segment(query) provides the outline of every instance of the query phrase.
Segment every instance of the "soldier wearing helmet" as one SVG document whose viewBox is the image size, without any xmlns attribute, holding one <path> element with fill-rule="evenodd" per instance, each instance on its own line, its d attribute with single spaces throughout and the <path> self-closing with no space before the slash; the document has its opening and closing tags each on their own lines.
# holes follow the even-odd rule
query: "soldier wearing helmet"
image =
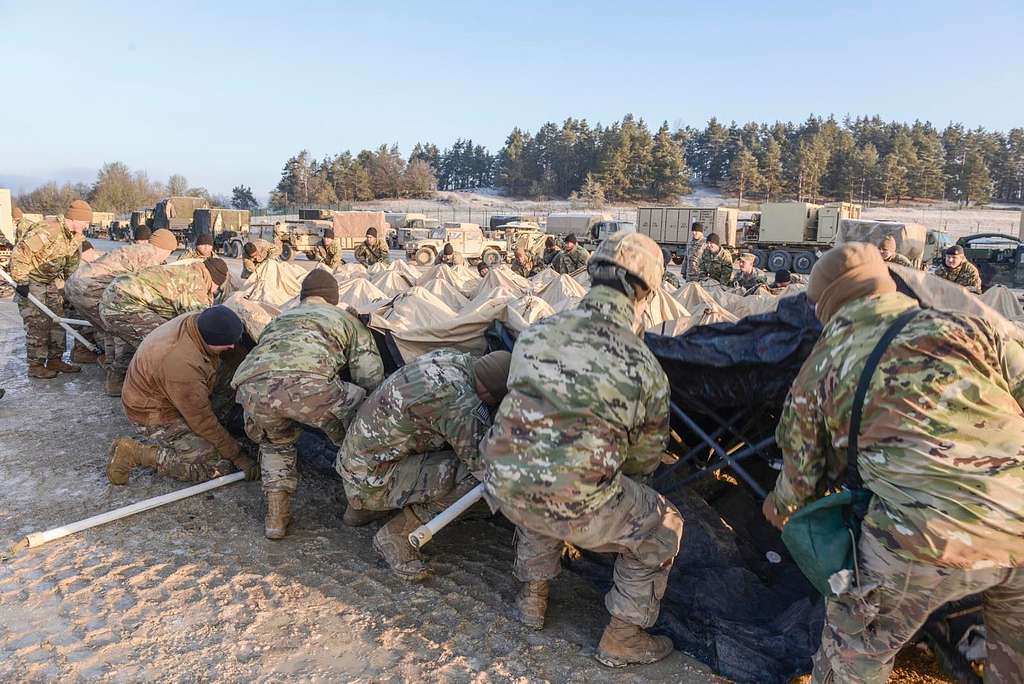
<svg viewBox="0 0 1024 684">
<path fill-rule="evenodd" d="M 529 627 L 542 629 L 547 608 L 548 584 L 557 574 L 564 541 L 591 550 L 618 553 L 614 585 L 604 601 L 612 617 L 600 641 L 595 657 L 610 666 L 655 662 L 674 650 L 668 637 L 653 637 L 644 630 L 656 621 L 672 563 L 678 552 L 684 520 L 668 500 L 633 478 L 653 472 L 660 462 L 669 430 L 669 388 L 666 375 L 640 337 L 637 323 L 663 279 L 664 265 L 660 248 L 643 234 L 618 232 L 601 243 L 587 265 L 593 287 L 576 307 L 540 321 L 522 333 L 513 349 L 507 394 L 481 447 L 487 501 L 517 525 L 514 576 L 523 584 L 516 602 L 516 617 Z"/>
</svg>

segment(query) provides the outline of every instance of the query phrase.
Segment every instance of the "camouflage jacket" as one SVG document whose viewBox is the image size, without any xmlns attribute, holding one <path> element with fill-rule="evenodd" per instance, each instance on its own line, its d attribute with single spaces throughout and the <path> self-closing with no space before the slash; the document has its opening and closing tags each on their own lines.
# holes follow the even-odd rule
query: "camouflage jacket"
<svg viewBox="0 0 1024 684">
<path fill-rule="evenodd" d="M 163 255 L 160 250 L 148 244 L 131 244 L 104 254 L 86 268 L 80 267 L 68 280 L 66 287 L 69 292 L 77 292 L 94 306 L 98 303 L 103 291 L 117 276 L 129 273 L 135 273 L 164 262 Z"/>
<path fill-rule="evenodd" d="M 14 247 L 11 258 L 11 277 L 20 284 L 31 283 L 47 285 L 59 280 L 67 280 L 77 268 L 80 260 L 80 247 L 85 237 L 74 233 L 66 227 L 63 218 L 59 218 L 53 223 L 45 221 L 34 223 Z"/>
<path fill-rule="evenodd" d="M 188 312 L 204 309 L 212 304 L 213 298 L 210 292 L 213 281 L 206 267 L 201 263 L 159 265 L 138 272 L 115 277 L 106 290 L 101 301 L 104 310 L 125 313 L 138 310 L 149 310 L 167 320 Z"/>
<path fill-rule="evenodd" d="M 669 387 L 665 372 L 634 330 L 634 307 L 626 296 L 610 288 L 597 285 L 586 294 L 577 307 L 539 321 L 522 333 L 515 345 L 508 382 L 509 392 L 502 402 L 494 424 L 481 446 L 487 494 L 502 507 L 510 507 L 567 521 L 594 512 L 621 492 L 619 474 L 647 474 L 657 467 L 668 437 Z"/>
<path fill-rule="evenodd" d="M 756 288 L 760 285 L 768 286 L 768 278 L 766 272 L 756 268 L 749 274 L 745 274 L 738 269 L 734 270 L 731 275 L 730 284 L 731 285 L 741 288 L 746 291 Z"/>
<path fill-rule="evenodd" d="M 543 262 L 545 266 L 552 266 L 553 261 L 558 258 L 562 251 L 561 249 L 551 249 L 545 248 L 542 256 Z"/>
<path fill-rule="evenodd" d="M 274 257 L 278 252 L 277 246 L 267 241 L 260 239 L 253 239 L 248 242 L 256 247 L 256 252 L 252 257 L 246 256 L 243 251 L 243 268 L 247 274 L 254 272 L 259 265 Z"/>
<path fill-rule="evenodd" d="M 188 248 L 178 257 L 177 261 L 182 261 L 192 259 L 198 259 L 205 260 L 205 259 L 214 257 L 217 255 L 212 253 L 209 257 L 201 255 L 196 248 Z"/>
<path fill-rule="evenodd" d="M 707 243 L 705 238 L 698 239 L 690 239 L 687 244 L 685 261 L 683 272 L 687 281 L 694 281 L 699 280 L 701 273 L 701 268 L 702 258 L 706 250 Z"/>
<path fill-rule="evenodd" d="M 232 380 L 232 386 L 236 388 L 244 382 L 267 375 L 301 373 L 332 379 L 347 369 L 350 381 L 369 392 L 378 386 L 383 378 L 383 367 L 381 358 L 371 333 L 358 319 L 344 309 L 333 305 L 318 297 L 309 297 L 295 308 L 286 311 L 275 318 L 263 329 L 257 345 L 240 364 Z"/>
<path fill-rule="evenodd" d="M 345 263 L 341 255 L 341 250 L 338 242 L 334 241 L 330 246 L 326 246 L 321 243 L 313 248 L 314 258 L 317 261 L 323 263 L 332 269 L 343 263 Z"/>
<path fill-rule="evenodd" d="M 530 277 L 538 272 L 536 261 L 531 254 L 525 254 L 525 261 L 520 261 L 519 257 L 514 255 L 511 264 L 511 269 L 520 276 L 526 278 Z"/>
<path fill-rule="evenodd" d="M 390 264 L 389 250 L 385 244 L 378 240 L 372 246 L 365 241 L 356 246 L 354 250 L 354 255 L 357 262 L 367 267 L 377 263 Z"/>
<path fill-rule="evenodd" d="M 663 275 L 663 283 L 664 283 L 674 288 L 678 288 L 681 286 L 681 282 L 679 278 L 675 273 L 670 271 L 666 268 Z"/>
<path fill-rule="evenodd" d="M 888 263 L 892 263 L 899 266 L 909 267 L 913 267 L 912 262 L 905 256 L 895 251 L 890 257 L 884 260 Z"/>
<path fill-rule="evenodd" d="M 21 240 L 31 227 L 35 226 L 35 222 L 27 218 L 23 217 L 14 222 L 15 232 L 15 244 Z"/>
<path fill-rule="evenodd" d="M 732 277 L 733 267 L 733 259 L 731 254 L 727 248 L 721 247 L 716 254 L 709 249 L 704 250 L 701 258 L 699 272 L 699 279 L 709 278 L 715 280 L 724 285 L 728 285 Z"/>
<path fill-rule="evenodd" d="M 491 422 L 490 413 L 475 391 L 474 359 L 471 355 L 450 350 L 439 350 L 420 356 L 391 375 L 364 402 L 347 432 L 339 452 L 336 467 L 342 478 L 351 483 L 383 486 L 391 464 L 411 455 L 451 449 L 472 473 L 479 473 L 479 444 Z"/>
<path fill-rule="evenodd" d="M 976 266 L 972 263 L 966 260 L 956 269 L 950 269 L 944 264 L 940 265 L 936 270 L 935 274 L 940 277 L 964 287 L 970 291 L 977 294 L 981 294 L 981 281 L 980 274 Z"/>
<path fill-rule="evenodd" d="M 450 255 L 445 255 L 442 250 L 436 257 L 434 264 L 439 265 L 457 266 L 466 264 L 463 256 L 457 252 Z"/>
<path fill-rule="evenodd" d="M 590 257 L 589 252 L 578 244 L 574 249 L 561 251 L 552 261 L 550 265 L 555 270 L 563 274 L 571 273 L 585 267 Z"/>
<path fill-rule="evenodd" d="M 858 468 L 866 487 L 875 494 L 864 524 L 896 552 L 907 559 L 960 568 L 1024 566 L 1024 440 L 1024 345 L 999 336 L 987 321 L 966 315 L 924 310 L 908 323 L 884 354 L 869 386 L 859 436 Z M 897 292 L 858 299 L 844 305 L 827 325 L 791 388 L 777 431 L 777 442 L 784 455 L 784 467 L 772 495 L 779 511 L 787 515 L 825 494 L 828 487 L 845 481 L 846 451 L 853 396 L 866 359 L 887 326 L 901 313 L 917 305 L 914 300 Z"/>
</svg>

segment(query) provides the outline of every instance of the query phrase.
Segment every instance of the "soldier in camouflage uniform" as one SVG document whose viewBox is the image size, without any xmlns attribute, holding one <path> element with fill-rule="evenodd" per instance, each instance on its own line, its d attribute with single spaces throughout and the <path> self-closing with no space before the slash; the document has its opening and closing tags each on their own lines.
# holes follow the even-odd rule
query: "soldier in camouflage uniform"
<svg viewBox="0 0 1024 684">
<path fill-rule="evenodd" d="M 587 266 L 593 286 L 576 307 L 540 321 L 521 334 L 514 348 L 506 397 L 481 448 L 487 500 L 517 526 L 514 576 L 524 583 L 516 603 L 518 619 L 538 630 L 544 625 L 549 581 L 558 574 L 563 541 L 593 551 L 617 553 L 614 584 L 604 603 L 612 616 L 595 656 L 608 666 L 655 662 L 674 650 L 668 637 L 652 637 L 643 629 L 654 625 L 682 535 L 683 519 L 669 501 L 634 478 L 652 473 L 660 463 L 669 432 L 669 388 L 667 376 L 641 339 L 640 319 L 663 277 L 662 253 L 653 240 L 643 234 L 619 232 L 602 242 Z"/>
<path fill-rule="evenodd" d="M 723 285 L 728 285 L 732 277 L 733 265 L 733 259 L 729 250 L 721 246 L 719 236 L 713 233 L 707 238 L 706 246 L 701 258 L 699 273 L 699 280 L 712 279 Z"/>
<path fill-rule="evenodd" d="M 52 379 L 59 373 L 78 373 L 82 368 L 63 362 L 62 357 L 66 349 L 66 334 L 63 328 L 28 300 L 28 295 L 32 294 L 58 316 L 62 316 L 64 311 L 64 284 L 80 264 L 80 244 L 84 239 L 84 231 L 91 221 L 92 211 L 88 204 L 80 199 L 71 203 L 64 216 L 51 221 L 44 221 L 33 224 L 15 246 L 11 258 L 11 276 L 16 282 L 17 304 L 24 323 L 26 338 L 27 375 L 33 378 Z"/>
<path fill-rule="evenodd" d="M 14 222 L 15 236 L 15 244 L 21 240 L 34 223 L 33 221 L 25 217 L 21 209 L 16 206 L 12 208 L 12 217 Z"/>
<path fill-rule="evenodd" d="M 766 273 L 754 266 L 756 259 L 755 255 L 751 253 L 741 253 L 738 258 L 737 268 L 733 272 L 731 276 L 730 285 L 741 288 L 745 294 L 752 294 L 759 288 L 763 286 L 766 290 L 768 286 L 768 278 Z"/>
<path fill-rule="evenodd" d="M 336 467 L 343 480 L 348 501 L 345 520 L 349 525 L 364 524 L 383 511 L 402 510 L 378 531 L 373 545 L 399 577 L 412 581 L 424 579 L 428 572 L 417 551 L 408 543 L 408 535 L 474 487 L 480 471 L 479 444 L 491 422 L 491 412 L 505 395 L 510 354 L 501 350 L 475 360 L 471 355 L 447 349 L 424 354 L 395 372 L 367 399 L 350 427 L 338 456 Z"/>
<path fill-rule="evenodd" d="M 272 258 L 278 254 L 278 248 L 272 243 L 258 238 L 251 240 L 244 245 L 243 250 L 243 267 L 241 275 L 242 279 L 247 279 L 253 274 L 258 266 Z"/>
<path fill-rule="evenodd" d="M 324 264 L 332 270 L 342 263 L 345 263 L 342 257 L 339 243 L 337 243 L 333 229 L 325 228 L 321 244 L 313 247 L 314 260 Z"/>
<path fill-rule="evenodd" d="M 552 266 L 553 262 L 558 258 L 561 252 L 561 247 L 553 236 L 547 236 L 545 243 L 545 248 L 543 252 L 542 258 L 544 266 Z"/>
<path fill-rule="evenodd" d="M 886 682 L 896 655 L 940 605 L 978 593 L 983 593 L 988 655 L 986 682 L 1024 682 L 1024 465 L 1024 345 L 1003 335 L 988 321 L 967 314 L 920 310 L 891 342 L 873 375 L 864 405 L 859 438 L 858 470 L 866 488 L 873 493 L 858 546 L 859 583 L 828 599 L 826 624 L 814 665 L 815 682 Z M 791 388 L 777 431 L 777 442 L 784 455 L 784 469 L 763 507 L 766 517 L 780 529 L 790 515 L 844 481 L 853 397 L 867 357 L 885 331 L 899 315 L 918 306 L 914 300 L 898 292 L 877 249 L 871 244 L 848 243 L 827 252 L 813 269 L 807 293 L 826 327 Z"/>
<path fill-rule="evenodd" d="M 663 283 L 673 289 L 677 289 L 681 286 L 681 282 L 678 276 L 674 273 L 670 272 L 668 267 L 671 262 L 672 258 L 671 252 L 663 247 L 662 252 L 664 267 Z"/>
<path fill-rule="evenodd" d="M 706 249 L 707 243 L 704 237 L 704 229 L 701 222 L 694 222 L 691 227 L 691 233 L 687 245 L 683 272 L 687 281 L 696 281 L 700 279 L 702 258 Z"/>
<path fill-rule="evenodd" d="M 879 245 L 879 250 L 885 262 L 905 267 L 913 267 L 912 262 L 906 257 L 898 252 L 895 238 L 891 235 L 886 235 Z"/>
<path fill-rule="evenodd" d="M 382 263 L 386 265 L 390 263 L 389 251 L 386 244 L 379 241 L 376 228 L 371 227 L 366 230 L 366 236 L 364 241 L 355 247 L 354 254 L 356 261 L 366 267 L 372 266 L 373 264 Z"/>
<path fill-rule="evenodd" d="M 81 316 L 90 322 L 102 340 L 101 346 L 111 354 L 104 362 L 114 359 L 115 337 L 104 328 L 99 312 L 99 306 L 103 293 L 112 280 L 119 275 L 138 272 L 149 267 L 163 264 L 178 245 L 172 231 L 162 229 L 154 232 L 148 244 L 124 246 L 106 253 L 87 266 L 80 266 L 67 281 L 64 291 L 67 299 Z"/>
<path fill-rule="evenodd" d="M 195 246 L 189 249 L 185 250 L 178 260 L 195 259 L 200 259 L 204 260 L 213 256 L 214 247 L 211 233 L 203 233 L 198 235 L 195 241 Z M 157 235 L 155 231 L 153 236 Z M 278 251 L 280 249 L 275 247 Z"/>
<path fill-rule="evenodd" d="M 212 258 L 200 263 L 159 265 L 114 278 L 101 297 L 99 311 L 104 329 L 114 336 L 113 359 L 107 349 L 108 374 L 107 391 L 111 396 L 119 396 L 125 373 L 134 352 L 145 336 L 167 321 L 186 312 L 201 310 L 211 305 L 218 289 L 228 278 L 227 264 L 219 258 Z"/>
<path fill-rule="evenodd" d="M 980 274 L 976 266 L 972 263 L 966 260 L 964 251 L 962 246 L 956 245 L 947 249 L 944 255 L 944 263 L 936 271 L 936 275 L 949 281 L 962 286 L 974 294 L 981 294 L 982 284 Z"/>
<path fill-rule="evenodd" d="M 512 270 L 519 275 L 525 278 L 529 278 L 539 272 L 538 266 L 532 254 L 529 253 L 525 247 L 520 245 L 516 247 L 511 266 Z"/>
<path fill-rule="evenodd" d="M 462 255 L 455 252 L 453 246 L 449 243 L 446 242 L 441 252 L 436 256 L 434 264 L 438 265 L 457 266 L 465 264 L 465 260 Z"/>
<path fill-rule="evenodd" d="M 565 274 L 574 272 L 585 267 L 590 256 L 587 250 L 579 245 L 575 234 L 568 234 L 564 241 L 564 248 L 552 261 L 550 265 L 555 270 L 560 273 Z"/>
<path fill-rule="evenodd" d="M 356 317 L 338 306 L 338 285 L 333 275 L 322 269 L 315 269 L 303 279 L 299 306 L 286 311 L 271 321 L 261 333 L 259 342 L 240 365 L 231 382 L 244 409 L 246 434 L 260 446 L 263 487 L 268 504 L 264 535 L 271 540 L 285 537 L 290 515 L 290 500 L 297 487 L 296 453 L 295 446 L 304 425 L 320 429 L 337 445 L 341 445 L 346 430 L 367 393 L 373 391 L 383 379 L 383 364 L 371 333 Z"/>
</svg>

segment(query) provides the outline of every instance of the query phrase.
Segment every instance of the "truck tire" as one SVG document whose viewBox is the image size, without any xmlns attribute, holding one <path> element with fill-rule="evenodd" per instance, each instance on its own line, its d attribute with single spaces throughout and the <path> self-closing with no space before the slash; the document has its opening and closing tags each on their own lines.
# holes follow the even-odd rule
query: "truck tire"
<svg viewBox="0 0 1024 684">
<path fill-rule="evenodd" d="M 817 258 L 814 253 L 807 251 L 801 251 L 793 254 L 792 263 L 793 272 L 800 274 L 809 274 Z"/>
<path fill-rule="evenodd" d="M 280 258 L 282 261 L 289 262 L 293 261 L 295 256 L 295 251 L 289 243 L 285 242 L 282 245 Z"/>
<path fill-rule="evenodd" d="M 229 241 L 224 241 L 220 248 L 220 252 L 223 257 L 228 258 L 232 257 L 232 243 Z"/>
<path fill-rule="evenodd" d="M 230 242 L 231 257 L 236 259 L 241 258 L 242 252 L 242 244 L 239 240 Z"/>
<path fill-rule="evenodd" d="M 498 250 L 489 248 L 484 250 L 481 256 L 481 260 L 489 267 L 496 266 L 502 262 L 502 256 Z"/>
<path fill-rule="evenodd" d="M 767 268 L 771 271 L 777 271 L 783 269 L 789 270 L 792 261 L 790 253 L 780 250 L 774 250 L 768 255 L 767 262 Z"/>
<path fill-rule="evenodd" d="M 428 247 L 420 247 L 415 253 L 414 260 L 417 265 L 424 266 L 433 264 L 436 258 L 434 250 Z"/>
<path fill-rule="evenodd" d="M 768 253 L 766 250 L 756 249 L 752 251 L 755 257 L 755 261 L 754 265 L 756 268 L 765 269 L 767 263 L 768 257 Z"/>
</svg>

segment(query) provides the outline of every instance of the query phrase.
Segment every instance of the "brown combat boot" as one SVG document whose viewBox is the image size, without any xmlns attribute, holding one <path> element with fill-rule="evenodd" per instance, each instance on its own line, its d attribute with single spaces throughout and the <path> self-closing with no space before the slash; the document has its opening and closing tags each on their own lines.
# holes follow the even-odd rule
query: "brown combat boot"
<svg viewBox="0 0 1024 684">
<path fill-rule="evenodd" d="M 342 522 L 347 526 L 356 527 L 362 526 L 386 516 L 391 511 L 378 511 L 356 508 L 350 505 L 344 511 Z"/>
<path fill-rule="evenodd" d="M 104 388 L 107 395 L 113 397 L 121 397 L 123 383 L 125 378 L 125 374 L 119 371 L 107 368 Z"/>
<path fill-rule="evenodd" d="M 109 459 L 107 470 L 108 480 L 115 485 L 126 485 L 132 468 L 140 466 L 155 468 L 157 464 L 157 449 L 127 437 L 117 437 L 113 441 L 108 453 Z"/>
<path fill-rule="evenodd" d="M 34 363 L 28 364 L 27 374 L 29 378 L 50 379 L 57 377 L 58 372 L 49 368 L 42 364 Z"/>
<path fill-rule="evenodd" d="M 265 521 L 265 538 L 273 540 L 285 538 L 290 520 L 290 493 L 285 491 L 267 492 L 267 511 Z"/>
<path fill-rule="evenodd" d="M 68 364 L 58 357 L 47 360 L 47 368 L 62 373 L 72 374 L 81 372 L 81 367 L 76 365 Z"/>
<path fill-rule="evenodd" d="M 595 657 L 602 664 L 609 667 L 624 667 L 628 665 L 653 663 L 663 659 L 674 651 L 672 640 L 665 636 L 652 636 L 638 626 L 627 623 L 613 616 L 602 636 Z"/>
<path fill-rule="evenodd" d="M 71 355 L 71 361 L 80 364 L 93 364 L 98 363 L 98 356 L 96 352 L 90 350 L 82 345 L 76 344 L 73 349 Z"/>
<path fill-rule="evenodd" d="M 517 620 L 528 627 L 535 630 L 541 630 L 544 625 L 549 593 L 549 583 L 542 580 L 523 583 L 516 598 L 514 615 Z"/>
<path fill-rule="evenodd" d="M 420 526 L 420 522 L 410 508 L 406 507 L 401 512 L 380 528 L 374 537 L 373 547 L 384 559 L 398 577 L 408 581 L 420 581 L 426 578 L 429 573 L 417 550 L 412 547 L 408 540 L 408 535 Z"/>
</svg>

